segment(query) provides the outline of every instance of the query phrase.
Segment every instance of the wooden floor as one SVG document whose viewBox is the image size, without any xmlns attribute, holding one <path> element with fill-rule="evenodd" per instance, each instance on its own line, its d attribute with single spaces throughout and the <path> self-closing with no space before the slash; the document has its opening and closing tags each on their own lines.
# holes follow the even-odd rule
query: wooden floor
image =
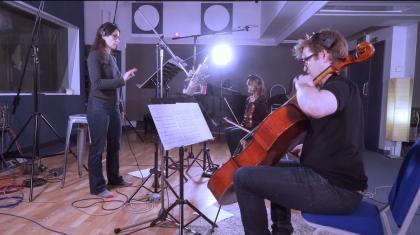
<svg viewBox="0 0 420 235">
<path fill-rule="evenodd" d="M 123 205 L 126 200 L 125 196 L 117 193 L 117 191 L 130 197 L 139 187 L 130 187 L 113 189 L 114 198 L 108 199 L 106 203 L 98 203 L 102 201 L 89 193 L 89 185 L 87 173 L 84 169 L 82 177 L 78 176 L 76 159 L 70 154 L 65 186 L 62 190 L 61 183 L 53 180 L 45 185 L 34 188 L 33 201 L 29 203 L 29 188 L 24 189 L 24 201 L 14 208 L 0 208 L 0 234 L 56 234 L 36 224 L 25 219 L 2 214 L 7 213 L 33 220 L 46 227 L 67 234 L 113 234 L 115 228 L 119 228 L 134 224 L 145 222 L 156 217 L 162 207 L 160 202 L 153 203 L 145 200 L 150 192 L 146 188 L 141 188 L 130 203 Z M 133 181 L 136 186 L 141 184 L 143 180 L 128 175 L 128 173 L 139 169 L 153 168 L 155 148 L 151 136 L 147 137 L 144 143 L 139 140 L 133 131 L 124 132 L 120 157 L 120 173 L 127 179 Z M 201 177 L 203 170 L 196 162 L 186 176 L 189 181 L 185 184 L 184 193 L 185 197 L 201 211 L 205 211 L 207 207 L 218 205 L 207 187 L 208 178 Z M 216 164 L 223 164 L 228 158 L 228 148 L 224 141 L 216 138 L 217 140 L 208 142 L 211 158 Z M 135 232 L 135 234 L 177 234 L 177 228 L 168 223 Z M 0 183 L 4 184 L 9 177 L 15 178 L 17 183 L 21 183 L 23 179 L 27 179 L 30 175 L 24 175 L 20 168 L 3 173 Z M 63 167 L 63 155 L 41 159 L 42 163 L 50 169 Z M 179 188 L 179 176 L 177 172 L 168 178 L 171 186 L 178 192 Z M 176 200 L 172 192 L 165 190 L 164 198 L 165 208 Z M 191 208 L 185 205 L 185 222 L 194 217 Z M 179 154 L 177 150 L 172 150 L 169 155 L 177 162 Z M 179 213 L 179 206 L 170 211 L 174 217 L 178 219 Z M 202 144 L 192 146 L 195 156 L 202 147 Z M 148 188 L 153 190 L 152 184 L 154 180 L 150 179 L 145 183 Z M 87 148 L 84 155 L 84 161 L 87 166 Z M 134 229 L 133 227 L 120 234 L 126 234 Z M 1 201 L 1 206 L 5 204 L 12 201 Z M 149 223 L 143 225 L 136 228 L 146 227 Z M 91 200 L 76 201 L 91 198 Z M 169 173 L 175 172 L 170 169 Z M 74 146 L 73 151 L 77 152 Z M 135 157 L 138 163 L 137 167 Z M 74 206 L 87 208 L 78 208 Z M 71 205 L 75 202 L 75 206 Z"/>
</svg>

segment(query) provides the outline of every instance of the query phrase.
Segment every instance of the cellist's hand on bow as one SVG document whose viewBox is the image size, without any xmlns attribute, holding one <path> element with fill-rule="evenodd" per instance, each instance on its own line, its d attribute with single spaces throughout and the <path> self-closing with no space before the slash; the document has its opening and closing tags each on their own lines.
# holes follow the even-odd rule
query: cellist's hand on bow
<svg viewBox="0 0 420 235">
<path fill-rule="evenodd" d="M 295 76 L 294 81 L 295 87 L 297 91 L 303 88 L 304 87 L 315 87 L 314 83 L 313 82 L 313 78 L 309 75 L 300 75 L 296 77 Z"/>
<path fill-rule="evenodd" d="M 329 115 L 333 113 L 337 110 L 337 105 L 338 103 L 336 98 L 331 91 L 327 90 L 320 89 L 315 86 L 313 79 L 310 75 L 300 75 L 294 79 L 296 91 L 296 98 L 300 109 L 308 116 L 314 118 L 321 118 Z"/>
</svg>

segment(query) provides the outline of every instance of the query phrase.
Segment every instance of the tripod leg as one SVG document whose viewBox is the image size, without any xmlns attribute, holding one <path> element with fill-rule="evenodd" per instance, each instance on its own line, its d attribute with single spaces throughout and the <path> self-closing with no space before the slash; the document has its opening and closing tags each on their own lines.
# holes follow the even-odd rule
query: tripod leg
<svg viewBox="0 0 420 235">
<path fill-rule="evenodd" d="M 194 159 L 192 163 L 188 166 L 186 172 L 189 172 L 190 169 L 197 160 L 197 163 L 200 165 L 198 162 L 199 159 L 198 159 L 201 154 L 202 152 L 203 154 L 203 150 L 201 149 Z"/>
<path fill-rule="evenodd" d="M 220 166 L 216 164 L 212 161 L 209 151 L 210 153 L 210 150 L 208 149 L 206 149 L 205 156 L 205 157 L 207 160 L 208 167 L 209 169 L 213 168 L 217 168 Z"/>
<path fill-rule="evenodd" d="M 220 204 L 215 218 L 214 223 L 216 224 L 218 216 L 220 212 L 222 204 L 221 206 Z"/>
<path fill-rule="evenodd" d="M 12 141 L 9 145 L 5 152 L 7 154 L 13 145 L 17 140 L 23 132 L 29 123 L 33 116 L 34 118 L 35 114 L 35 113 L 31 115 L 25 123 L 21 130 L 19 132 Z"/>
<path fill-rule="evenodd" d="M 210 155 L 210 149 L 206 148 L 205 147 L 204 157 L 203 161 L 207 161 L 207 166 L 204 171 L 202 175 L 202 177 L 211 177 L 214 171 L 218 169 L 219 165 L 213 163 L 213 162 Z"/>
<path fill-rule="evenodd" d="M 33 198 L 33 183 L 35 171 L 35 162 L 39 157 L 39 124 L 38 115 L 35 115 L 34 128 L 33 144 L 32 155 L 32 165 L 31 169 L 30 186 L 30 190 L 29 201 L 32 202 Z"/>
<path fill-rule="evenodd" d="M 159 149 L 159 145 L 156 141 L 155 145 L 155 149 L 154 162 L 154 169 L 157 170 L 158 168 L 158 159 Z M 154 191 L 156 194 L 158 191 L 159 186 L 160 188 L 159 181 L 159 177 L 155 174 L 153 185 Z"/>
<path fill-rule="evenodd" d="M 23 151 L 21 146 L 17 139 L 16 134 L 13 129 L 14 128 L 9 127 L 8 130 L 8 134 L 9 132 L 10 139 L 15 139 L 15 141 L 16 147 L 21 157 L 24 157 Z"/>
<path fill-rule="evenodd" d="M 211 233 L 215 232 L 214 231 L 214 227 L 216 226 L 217 228 L 217 221 L 221 208 L 222 205 L 219 205 L 219 206 L 216 216 L 214 220 L 214 224 L 215 226 L 212 225 Z"/>
<path fill-rule="evenodd" d="M 207 159 L 208 151 L 208 150 L 206 146 L 206 142 L 204 142 L 203 151 L 203 164 L 202 168 L 204 172 L 206 168 Z"/>
<path fill-rule="evenodd" d="M 165 173 L 165 177 L 168 178 L 169 176 L 169 162 L 168 151 L 166 151 L 166 153 L 164 157 L 165 157 L 165 166 L 166 170 Z"/>
<path fill-rule="evenodd" d="M 150 172 L 150 173 L 143 182 L 137 189 L 127 200 L 125 203 L 129 203 L 138 192 L 145 184 L 148 180 L 150 177 L 151 179 L 152 174 L 155 175 L 158 173 L 153 172 L 153 174 L 151 169 Z"/>
<path fill-rule="evenodd" d="M 158 139 L 155 143 L 154 168 L 150 170 L 150 173 L 142 184 L 128 199 L 126 203 L 131 201 L 132 199 L 137 193 L 144 185 L 147 181 L 149 179 L 154 175 L 154 180 L 153 184 L 154 188 L 154 194 L 159 193 L 158 188 L 161 187 L 160 192 L 161 209 L 159 214 L 157 218 L 140 223 L 120 228 L 113 229 L 115 233 L 119 233 L 124 230 L 147 223 L 151 222 L 150 227 L 156 226 L 157 222 L 165 220 L 169 214 L 173 219 L 173 216 L 168 213 L 170 210 L 176 206 L 176 204 L 172 205 L 168 210 L 165 210 L 164 205 L 164 188 L 165 183 L 164 168 L 165 157 L 162 155 L 160 167 L 160 172 L 158 169 L 159 166 L 158 162 L 158 158 L 161 148 L 161 146 Z M 141 228 L 141 229 L 135 231 L 139 231 L 145 228 Z M 160 187 L 159 184 L 159 179 L 160 181 Z M 168 187 L 171 188 L 169 185 L 168 183 Z"/>
<path fill-rule="evenodd" d="M 175 208 L 176 204 L 177 205 L 179 204 L 176 202 L 172 204 L 169 208 L 165 210 L 166 209 L 162 209 L 161 212 L 157 218 L 151 222 L 150 226 L 152 226 L 152 227 L 156 225 L 159 221 L 164 221 L 167 217 L 169 213 L 169 211 L 170 211 L 174 208 Z"/>
<path fill-rule="evenodd" d="M 183 234 L 184 222 L 184 212 L 183 208 L 184 202 L 184 184 L 183 180 L 184 174 L 183 175 L 184 166 L 183 168 L 184 158 L 184 149 L 182 146 L 179 150 L 179 157 L 180 165 L 179 170 L 180 178 L 179 176 L 180 182 L 180 186 L 179 184 L 180 190 L 179 188 L 180 194 L 180 198 L 178 199 L 180 203 L 179 209 L 180 211 L 180 220 L 179 227 L 180 233 L 181 235 Z"/>
<path fill-rule="evenodd" d="M 119 233 L 127 229 L 128 229 L 141 225 L 148 223 L 153 221 L 155 219 L 151 219 L 149 220 L 148 220 L 144 222 L 140 223 L 127 226 L 119 228 L 115 228 L 114 231 L 114 233 L 118 234 Z M 135 231 L 138 231 L 144 229 L 144 228 L 140 229 Z"/>
<path fill-rule="evenodd" d="M 209 219 L 206 215 L 205 215 L 193 205 L 187 200 L 185 200 L 185 203 L 190 207 L 200 216 L 204 219 L 211 225 L 213 226 L 211 227 L 217 227 L 217 224 Z M 219 209 L 220 211 L 220 208 Z"/>
<path fill-rule="evenodd" d="M 41 114 L 39 114 L 43 121 L 48 125 L 50 129 L 63 144 L 65 144 L 61 139 L 61 137 L 55 129 L 50 123 L 44 116 L 44 115 L 40 113 Z"/>
</svg>

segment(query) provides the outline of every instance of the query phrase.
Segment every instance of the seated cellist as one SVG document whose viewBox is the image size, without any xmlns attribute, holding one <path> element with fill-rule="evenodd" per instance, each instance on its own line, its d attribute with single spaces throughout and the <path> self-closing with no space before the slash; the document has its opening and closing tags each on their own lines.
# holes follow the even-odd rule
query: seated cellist
<svg viewBox="0 0 420 235">
<path fill-rule="evenodd" d="M 362 155 L 364 147 L 363 113 L 362 102 L 357 85 L 348 79 L 330 73 L 322 79 L 320 86 L 315 86 L 313 80 L 333 63 L 348 56 L 348 45 L 346 40 L 339 32 L 325 28 L 319 32 L 298 41 L 294 48 L 295 57 L 303 62 L 304 74 L 297 76 L 294 80 L 296 91 L 296 99 L 299 107 L 309 120 L 309 125 L 304 141 L 299 164 L 292 164 L 276 166 L 261 166 L 241 167 L 234 174 L 234 186 L 240 208 L 245 234 L 290 234 L 294 231 L 291 222 L 291 209 L 317 213 L 348 213 L 353 211 L 363 197 L 358 191 L 367 189 L 367 179 L 365 175 Z M 271 201 L 271 218 L 273 222 L 270 233 L 264 199 Z"/>
</svg>

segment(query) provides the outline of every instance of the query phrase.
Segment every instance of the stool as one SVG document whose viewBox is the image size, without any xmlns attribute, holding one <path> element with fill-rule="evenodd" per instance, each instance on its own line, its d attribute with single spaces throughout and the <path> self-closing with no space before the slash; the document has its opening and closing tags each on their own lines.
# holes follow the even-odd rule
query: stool
<svg viewBox="0 0 420 235">
<path fill-rule="evenodd" d="M 78 124 L 77 145 L 77 150 L 78 170 L 79 176 L 80 178 L 82 174 L 83 162 L 83 155 L 84 145 L 86 137 L 86 126 L 88 130 L 89 128 L 86 114 L 77 114 L 75 115 L 70 115 L 68 119 L 68 123 L 67 130 L 65 147 L 64 156 L 64 165 L 63 172 L 62 183 L 61 187 L 63 188 L 64 186 L 67 168 L 67 163 L 68 159 L 67 158 L 69 150 L 70 141 L 70 137 L 73 125 L 74 124 Z M 91 142 L 90 135 L 90 130 L 89 133 L 89 142 Z"/>
</svg>

